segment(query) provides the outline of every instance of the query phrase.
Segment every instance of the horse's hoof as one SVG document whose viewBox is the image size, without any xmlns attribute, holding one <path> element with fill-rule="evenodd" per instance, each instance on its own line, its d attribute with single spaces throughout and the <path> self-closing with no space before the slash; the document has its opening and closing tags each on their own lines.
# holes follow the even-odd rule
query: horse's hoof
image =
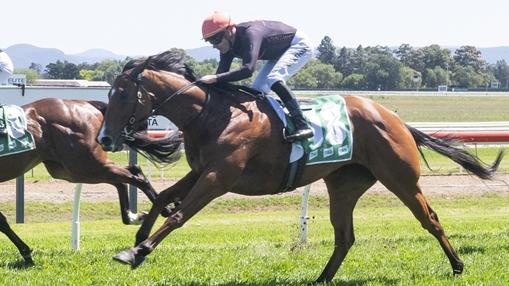
<svg viewBox="0 0 509 286">
<path fill-rule="evenodd" d="M 24 258 L 24 265 L 27 267 L 31 267 L 35 266 L 35 264 L 31 257 L 27 258 Z"/>
<path fill-rule="evenodd" d="M 129 216 L 129 225 L 140 225 L 144 222 L 143 221 L 148 214 L 148 212 L 144 211 L 140 213 L 132 213 L 130 212 L 128 216 Z"/>
<path fill-rule="evenodd" d="M 461 275 L 463 272 L 464 267 L 464 263 L 460 261 L 461 262 L 457 262 L 455 266 L 453 266 L 453 275 Z"/>
<path fill-rule="evenodd" d="M 145 256 L 141 255 L 135 255 L 133 251 L 131 250 L 126 250 L 121 252 L 114 256 L 113 255 L 113 260 L 114 260 L 123 264 L 131 265 L 131 268 L 134 269 L 141 265 L 145 259 Z"/>
<path fill-rule="evenodd" d="M 125 250 L 113 256 L 113 260 L 114 260 L 123 264 L 133 265 L 135 259 L 134 256 L 135 256 L 134 253 L 130 250 Z"/>
<path fill-rule="evenodd" d="M 134 261 L 134 262 L 131 266 L 132 269 L 135 269 L 143 263 L 146 257 L 142 255 L 136 255 Z"/>
</svg>

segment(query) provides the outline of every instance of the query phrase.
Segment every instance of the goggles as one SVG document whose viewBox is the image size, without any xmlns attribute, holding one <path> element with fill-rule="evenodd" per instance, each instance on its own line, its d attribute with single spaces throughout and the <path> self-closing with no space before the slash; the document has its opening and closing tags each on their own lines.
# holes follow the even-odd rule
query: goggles
<svg viewBox="0 0 509 286">
<path fill-rule="evenodd" d="M 226 32 L 226 30 L 223 30 L 208 38 L 205 40 L 207 41 L 213 45 L 218 45 L 222 40 Z"/>
</svg>

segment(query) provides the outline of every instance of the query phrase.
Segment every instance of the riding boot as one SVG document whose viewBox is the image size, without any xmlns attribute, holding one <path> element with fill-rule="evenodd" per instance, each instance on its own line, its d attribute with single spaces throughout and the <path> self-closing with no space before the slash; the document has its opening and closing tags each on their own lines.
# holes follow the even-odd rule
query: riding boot
<svg viewBox="0 0 509 286">
<path fill-rule="evenodd" d="M 283 81 L 277 81 L 270 87 L 280 98 L 283 102 L 285 106 L 288 110 L 290 114 L 290 118 L 295 126 L 295 129 L 293 133 L 286 135 L 285 139 L 289 142 L 297 141 L 309 138 L 313 136 L 313 131 L 304 118 L 303 114 L 297 101 L 291 90 L 287 87 Z"/>
</svg>

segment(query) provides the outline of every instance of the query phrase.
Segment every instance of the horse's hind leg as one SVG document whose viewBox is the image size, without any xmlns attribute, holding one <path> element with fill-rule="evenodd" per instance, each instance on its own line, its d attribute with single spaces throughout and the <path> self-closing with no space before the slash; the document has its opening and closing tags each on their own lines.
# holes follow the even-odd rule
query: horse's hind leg
<svg viewBox="0 0 509 286">
<path fill-rule="evenodd" d="M 0 211 L 0 231 L 4 233 L 15 245 L 24 259 L 25 265 L 32 265 L 34 264 L 31 255 L 32 251 L 17 235 L 11 228 L 8 223 L 6 218 Z"/>
<path fill-rule="evenodd" d="M 444 230 L 439 221 L 438 216 L 431 208 L 427 202 L 418 185 L 414 187 L 416 190 L 414 194 L 398 194 L 398 197 L 407 205 L 414 215 L 419 221 L 424 229 L 428 230 L 439 242 L 450 262 L 454 274 L 460 274 L 463 272 L 464 264 L 459 257 L 451 245 L 446 236 Z"/>
<path fill-rule="evenodd" d="M 430 207 L 421 191 L 419 184 L 413 179 L 405 179 L 404 174 L 399 174 L 390 179 L 384 178 L 380 178 L 380 181 L 404 203 L 411 211 L 421 224 L 421 226 L 434 236 L 439 242 L 441 246 L 448 258 L 452 267 L 454 274 L 461 274 L 463 271 L 464 265 L 446 237 L 444 230 L 439 221 L 437 214 Z"/>
<path fill-rule="evenodd" d="M 328 176 L 324 179 L 326 183 L 330 199 L 330 219 L 334 229 L 335 242 L 334 251 L 323 271 L 316 282 L 318 283 L 331 281 L 347 254 L 355 239 L 353 227 L 353 210 L 358 200 L 362 194 L 376 182 L 376 180 L 369 170 L 359 165 L 350 165 L 344 167 Z"/>
</svg>

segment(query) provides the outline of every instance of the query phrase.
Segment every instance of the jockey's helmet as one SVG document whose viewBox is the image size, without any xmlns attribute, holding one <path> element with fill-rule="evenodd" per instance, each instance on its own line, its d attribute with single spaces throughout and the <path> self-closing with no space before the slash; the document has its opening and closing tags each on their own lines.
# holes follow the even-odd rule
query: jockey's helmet
<svg viewBox="0 0 509 286">
<path fill-rule="evenodd" d="M 220 32 L 235 24 L 231 20 L 230 16 L 226 14 L 221 12 L 215 11 L 212 15 L 208 16 L 202 23 L 202 33 L 203 39 L 207 40 L 208 39 Z"/>
</svg>

